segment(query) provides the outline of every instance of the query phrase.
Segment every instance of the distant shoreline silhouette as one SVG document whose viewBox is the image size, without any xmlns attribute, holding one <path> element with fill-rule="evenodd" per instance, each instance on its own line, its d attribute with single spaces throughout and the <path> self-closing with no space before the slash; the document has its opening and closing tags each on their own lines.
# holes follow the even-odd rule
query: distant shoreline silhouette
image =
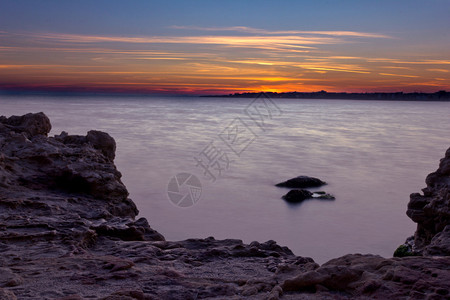
<svg viewBox="0 0 450 300">
<path fill-rule="evenodd" d="M 394 100 L 417 101 L 429 100 L 430 101 L 450 101 L 450 93 L 444 90 L 433 93 L 413 92 L 414 93 L 394 92 L 382 92 L 360 93 L 334 92 L 327 92 L 322 90 L 317 92 L 284 92 L 280 93 L 274 92 L 263 92 L 268 96 L 272 98 L 284 98 L 307 99 L 337 99 L 335 100 L 344 99 L 367 100 Z M 225 95 L 218 95 L 200 96 L 203 97 L 219 97 L 242 98 L 255 98 L 259 93 L 255 93 L 237 93 Z"/>
</svg>

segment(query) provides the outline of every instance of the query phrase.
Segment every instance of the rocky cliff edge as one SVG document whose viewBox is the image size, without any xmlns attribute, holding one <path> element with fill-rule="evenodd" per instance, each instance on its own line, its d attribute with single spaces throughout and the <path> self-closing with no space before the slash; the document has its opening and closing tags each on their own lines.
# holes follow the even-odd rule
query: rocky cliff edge
<svg viewBox="0 0 450 300">
<path fill-rule="evenodd" d="M 275 241 L 244 243 L 239 240 L 191 239 L 177 242 L 164 240 L 163 236 L 151 228 L 145 218 L 136 219 L 138 211 L 121 180 L 121 175 L 113 163 L 116 145 L 112 137 L 100 131 L 89 131 L 86 136 L 69 135 L 65 132 L 53 137 L 48 137 L 51 127 L 49 119 L 42 113 L 0 118 L 0 299 L 58 299 L 62 300 L 91 299 L 262 299 L 445 299 L 450 297 L 450 259 L 449 255 L 450 225 L 449 220 L 450 148 L 442 160 L 438 170 L 428 176 L 423 194 L 412 194 L 407 213 L 418 225 L 415 237 L 407 241 L 408 253 L 415 255 L 399 258 L 385 258 L 374 255 L 350 254 L 330 261 L 320 266 L 310 258 L 295 256 L 288 248 L 279 246 Z"/>
</svg>

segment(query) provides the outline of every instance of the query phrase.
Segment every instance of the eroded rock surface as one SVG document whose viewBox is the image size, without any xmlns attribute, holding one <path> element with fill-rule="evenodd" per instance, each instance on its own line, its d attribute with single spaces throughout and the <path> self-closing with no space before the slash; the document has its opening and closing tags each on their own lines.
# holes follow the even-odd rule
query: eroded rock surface
<svg viewBox="0 0 450 300">
<path fill-rule="evenodd" d="M 416 243 L 421 242 L 424 257 L 384 258 L 378 256 L 354 254 L 340 257 L 320 266 L 311 259 L 295 256 L 288 248 L 279 246 L 274 241 L 246 244 L 239 240 L 191 239 L 177 242 L 164 240 L 163 236 L 151 228 L 145 218 L 136 219 L 137 209 L 120 179 L 121 175 L 114 165 L 115 142 L 108 134 L 92 130 L 85 136 L 76 136 L 63 133 L 54 137 L 47 137 L 51 127 L 50 122 L 43 113 L 14 117 L 0 117 L 0 299 L 231 299 L 416 299 L 444 299 L 450 297 L 450 261 L 447 250 L 449 233 L 447 192 L 448 182 L 447 163 L 441 163 L 440 171 L 427 179 L 428 189 L 410 209 L 418 210 L 414 215 L 422 224 Z M 426 203 L 433 203 L 429 210 Z"/>
<path fill-rule="evenodd" d="M 438 169 L 427 176 L 426 181 L 427 187 L 423 189 L 423 195 L 417 193 L 411 194 L 408 206 L 407 214 L 412 220 L 418 224 L 416 232 L 414 236 L 414 251 L 429 255 L 450 255 L 450 149 L 448 149 L 444 158 L 441 159 Z"/>
</svg>

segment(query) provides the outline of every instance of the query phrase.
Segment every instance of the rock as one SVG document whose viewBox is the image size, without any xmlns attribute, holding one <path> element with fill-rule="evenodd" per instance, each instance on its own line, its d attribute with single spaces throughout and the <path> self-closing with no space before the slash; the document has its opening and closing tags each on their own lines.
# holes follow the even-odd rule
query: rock
<svg viewBox="0 0 450 300">
<path fill-rule="evenodd" d="M 3 300 L 17 300 L 17 298 L 13 292 L 11 291 L 0 288 L 0 299 Z"/>
<path fill-rule="evenodd" d="M 120 218 L 115 218 L 107 222 L 101 223 L 99 225 L 90 227 L 95 230 L 98 235 L 104 236 L 115 237 L 125 241 L 163 241 L 165 240 L 163 236 L 151 228 L 145 218 L 141 218 L 136 221 L 132 221 L 126 220 L 126 222 Z"/>
<path fill-rule="evenodd" d="M 326 194 L 325 192 L 321 193 L 313 193 L 307 190 L 301 189 L 297 190 L 292 190 L 290 191 L 281 198 L 285 199 L 287 202 L 294 203 L 299 203 L 305 201 L 303 200 L 311 199 L 332 200 L 336 199 L 335 198 L 334 196 L 330 194 Z"/>
<path fill-rule="evenodd" d="M 304 188 L 319 187 L 326 184 L 327 183 L 317 178 L 305 176 L 299 176 L 294 178 L 293 178 L 283 182 L 276 184 L 277 187 L 299 188 Z"/>
<path fill-rule="evenodd" d="M 95 149 L 99 149 L 106 157 L 112 161 L 115 157 L 116 145 L 115 140 L 108 134 L 104 132 L 93 130 L 92 130 L 87 133 L 86 139 Z"/>
<path fill-rule="evenodd" d="M 418 256 L 422 255 L 421 254 L 415 251 L 414 248 L 414 236 L 408 237 L 404 244 L 400 245 L 395 251 L 393 255 L 395 257 L 417 256 Z"/>
<path fill-rule="evenodd" d="M 284 199 L 288 202 L 293 203 L 298 203 L 304 201 L 304 200 L 312 198 L 313 193 L 310 192 L 306 190 L 301 189 L 299 190 L 292 190 L 282 197 Z"/>
<path fill-rule="evenodd" d="M 141 290 L 121 290 L 116 292 L 111 295 L 104 298 L 101 300 L 128 300 L 126 299 L 133 300 L 149 300 L 154 299 L 154 298 L 146 296 Z"/>
<path fill-rule="evenodd" d="M 50 121 L 44 113 L 40 112 L 35 114 L 31 113 L 21 116 L 12 116 L 8 118 L 3 117 L 0 121 L 7 128 L 16 132 L 25 134 L 27 138 L 30 138 L 37 135 L 42 135 L 47 136 L 51 129 Z"/>
<path fill-rule="evenodd" d="M 407 214 L 413 221 L 417 223 L 417 229 L 414 238 L 414 251 L 425 254 L 430 253 L 434 255 L 448 255 L 450 242 L 448 230 L 450 223 L 450 149 L 448 149 L 437 170 L 427 176 L 426 181 L 427 187 L 423 189 L 423 195 L 417 193 L 411 194 L 408 205 Z"/>
<path fill-rule="evenodd" d="M 447 225 L 444 229 L 444 230 L 435 235 L 432 239 L 429 245 L 427 245 L 424 249 L 424 250 L 423 254 L 429 256 L 443 255 L 444 256 L 450 256 L 450 225 Z"/>
<path fill-rule="evenodd" d="M 258 299 L 276 285 L 270 277 L 275 273 L 268 268 L 276 269 L 279 264 L 289 261 L 298 268 L 302 263 L 295 265 L 296 258 L 290 250 L 271 241 L 247 245 L 238 240 L 193 239 L 179 242 L 168 242 L 142 218 L 135 220 L 138 211 L 121 180 L 121 175 L 113 163 L 115 152 L 115 142 L 108 134 L 91 130 L 86 136 L 72 135 L 64 132 L 54 137 L 46 136 L 51 127 L 44 114 L 36 116 L 32 114 L 25 117 L 0 118 L 0 249 L 1 254 L 0 291 L 4 299 L 13 299 L 15 293 L 19 299 L 82 299 L 86 298 L 107 299 L 194 299 L 198 296 L 212 298 L 219 297 L 226 298 L 238 296 L 245 281 L 247 293 Z M 224 258 L 232 264 L 224 264 Z"/>
<path fill-rule="evenodd" d="M 384 258 L 374 255 L 353 254 L 334 259 L 320 266 L 310 258 L 296 256 L 286 247 L 282 247 L 274 241 L 245 243 L 235 239 L 217 240 L 213 238 L 165 241 L 163 236 L 149 226 L 145 218 L 136 219 L 137 209 L 121 180 L 121 175 L 113 163 L 115 143 L 109 135 L 94 131 L 85 136 L 74 136 L 64 132 L 54 137 L 46 137 L 51 127 L 45 116 L 32 114 L 13 118 L 0 117 L 0 254 L 0 299 L 204 299 L 443 299 L 450 298 L 450 285 L 449 226 L 446 220 L 449 151 L 437 172 L 427 178 L 428 186 L 422 195 L 414 195 L 407 211 L 419 224 L 414 240 L 407 251 L 421 244 L 421 256 L 397 258 Z M 304 191 L 302 195 L 328 195 Z"/>
<path fill-rule="evenodd" d="M 420 293 L 424 296 L 435 297 L 439 295 L 449 295 L 450 282 L 445 282 L 450 276 L 446 270 L 450 265 L 450 260 L 446 258 L 437 260 L 425 257 L 414 257 L 399 259 L 386 259 L 378 256 L 357 254 L 355 255 L 347 255 L 330 261 L 315 270 L 303 273 L 291 279 L 284 280 L 280 286 L 285 294 L 294 292 L 307 293 L 313 295 L 311 299 L 331 298 L 348 299 L 399 299 L 408 298 L 412 295 Z M 435 279 L 442 276 L 439 280 Z"/>
<path fill-rule="evenodd" d="M 11 269 L 7 268 L 0 268 L 0 287 L 14 287 L 22 284 L 23 283 L 23 279 L 12 271 Z"/>
</svg>

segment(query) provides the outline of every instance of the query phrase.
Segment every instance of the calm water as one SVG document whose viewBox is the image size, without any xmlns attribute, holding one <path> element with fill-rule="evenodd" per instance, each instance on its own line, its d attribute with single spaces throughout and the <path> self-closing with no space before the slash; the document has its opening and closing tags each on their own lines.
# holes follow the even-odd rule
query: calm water
<svg viewBox="0 0 450 300">
<path fill-rule="evenodd" d="M 8 115 L 44 111 L 52 121 L 52 135 L 66 130 L 71 134 L 83 134 L 92 129 L 106 131 L 116 139 L 118 146 L 116 163 L 130 192 L 130 197 L 136 202 L 142 216 L 147 218 L 152 226 L 170 240 L 177 240 L 193 237 L 239 238 L 247 242 L 273 240 L 290 248 L 298 255 L 309 256 L 322 263 L 331 258 L 349 253 L 373 253 L 390 257 L 396 247 L 415 231 L 415 225 L 405 214 L 409 194 L 423 189 L 425 176 L 437 168 L 438 162 L 450 145 L 450 103 L 312 100 L 274 99 L 282 113 L 266 123 L 264 132 L 246 117 L 244 110 L 252 99 L 102 97 L 0 97 L 0 115 Z M 279 198 L 289 190 L 273 187 L 277 182 L 299 175 L 306 175 L 318 177 L 328 182 L 322 189 L 337 196 L 335 201 L 307 201 L 299 205 L 289 205 Z M 202 197 L 192 208 L 180 208 L 169 202 L 166 191 L 168 182 L 172 176 L 182 171 L 196 174 L 201 180 L 203 188 Z M 227 150 L 230 160 L 229 167 L 214 183 L 202 176 L 202 171 L 193 160 L 211 141 L 223 150 Z M 217 136 L 237 117 L 245 121 L 257 137 L 238 158 Z"/>
</svg>

